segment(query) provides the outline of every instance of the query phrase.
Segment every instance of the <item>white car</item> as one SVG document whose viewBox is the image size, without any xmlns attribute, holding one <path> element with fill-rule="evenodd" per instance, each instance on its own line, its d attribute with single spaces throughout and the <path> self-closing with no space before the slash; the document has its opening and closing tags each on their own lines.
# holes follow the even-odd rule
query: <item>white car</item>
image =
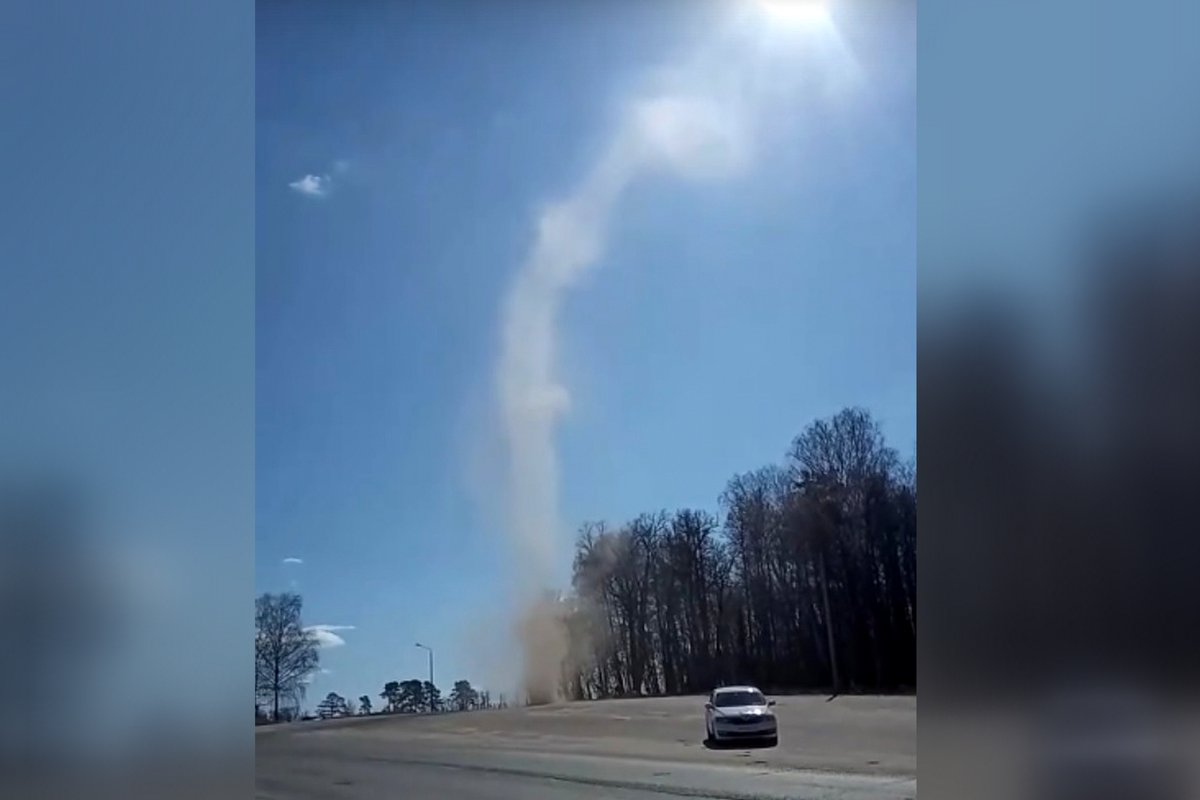
<svg viewBox="0 0 1200 800">
<path fill-rule="evenodd" d="M 767 699 L 761 691 L 752 686 L 729 686 L 714 689 L 705 705 L 706 731 L 710 742 L 722 742 L 734 739 L 760 739 L 773 746 L 778 743 L 777 720 L 772 710 L 776 701 Z"/>
</svg>

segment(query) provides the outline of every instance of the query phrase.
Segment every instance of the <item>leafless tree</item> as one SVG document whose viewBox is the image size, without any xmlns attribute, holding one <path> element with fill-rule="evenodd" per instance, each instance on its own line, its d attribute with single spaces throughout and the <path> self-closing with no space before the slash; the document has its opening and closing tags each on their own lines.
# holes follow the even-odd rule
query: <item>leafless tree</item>
<svg viewBox="0 0 1200 800">
<path fill-rule="evenodd" d="M 315 636 L 304 628 L 301 621 L 302 598 L 294 593 L 271 594 L 267 593 L 256 598 L 255 679 L 255 696 L 271 701 L 273 720 L 279 720 L 281 701 L 302 697 L 307 680 L 318 664 L 319 652 Z"/>
<path fill-rule="evenodd" d="M 915 687 L 915 574 L 916 464 L 900 464 L 868 412 L 848 409 L 809 426 L 792 442 L 787 462 L 733 476 L 719 497 L 724 520 L 697 508 L 644 514 L 615 529 L 601 522 L 584 524 L 577 538 L 569 626 L 573 644 L 589 651 L 582 655 L 574 651 L 563 689 L 577 698 L 703 691 L 721 682 L 747 681 L 778 688 L 869 688 L 880 690 Z"/>
</svg>

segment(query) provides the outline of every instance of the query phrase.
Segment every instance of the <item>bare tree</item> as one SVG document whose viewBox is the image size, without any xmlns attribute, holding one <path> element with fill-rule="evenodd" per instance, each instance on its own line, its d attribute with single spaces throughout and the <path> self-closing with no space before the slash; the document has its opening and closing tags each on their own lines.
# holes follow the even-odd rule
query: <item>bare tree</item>
<svg viewBox="0 0 1200 800">
<path fill-rule="evenodd" d="M 319 655 L 316 637 L 304 628 L 301 621 L 302 599 L 298 594 L 286 593 L 276 595 L 267 593 L 256 598 L 255 683 L 256 696 L 271 701 L 273 720 L 279 720 L 281 700 L 302 697 L 307 680 L 318 665 Z"/>
<path fill-rule="evenodd" d="M 885 605 L 898 599 L 889 589 L 889 579 L 900 580 L 895 561 L 900 554 L 890 540 L 895 492 L 908 478 L 894 450 L 887 445 L 877 422 L 862 408 L 848 408 L 828 420 L 813 422 L 794 442 L 790 453 L 794 477 L 812 512 L 833 692 L 841 691 L 836 642 L 845 639 L 849 656 L 855 663 L 855 675 L 861 680 L 872 674 L 873 683 L 880 684 L 884 670 L 885 638 L 889 639 L 896 617 Z M 848 637 L 838 636 L 830 603 L 830 562 L 835 560 L 840 567 L 838 579 Z"/>
<path fill-rule="evenodd" d="M 900 464 L 867 411 L 848 408 L 833 417 L 812 423 L 792 442 L 787 462 L 733 476 L 719 498 L 724 520 L 697 509 L 643 514 L 621 527 L 586 522 L 577 538 L 568 620 L 572 650 L 562 686 L 569 696 L 580 698 L 703 691 L 720 682 L 752 682 L 780 688 L 867 687 L 884 690 L 915 686 L 915 619 L 916 463 Z"/>
</svg>

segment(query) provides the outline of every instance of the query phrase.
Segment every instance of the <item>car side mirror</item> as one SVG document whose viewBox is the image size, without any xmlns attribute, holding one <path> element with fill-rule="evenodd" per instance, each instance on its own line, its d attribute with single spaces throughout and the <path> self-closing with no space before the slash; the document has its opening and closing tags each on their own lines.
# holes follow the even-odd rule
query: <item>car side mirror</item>
<svg viewBox="0 0 1200 800">
<path fill-rule="evenodd" d="M 776 705 L 776 701 L 773 699 L 769 700 L 768 700 L 767 704 L 770 708 Z"/>
</svg>

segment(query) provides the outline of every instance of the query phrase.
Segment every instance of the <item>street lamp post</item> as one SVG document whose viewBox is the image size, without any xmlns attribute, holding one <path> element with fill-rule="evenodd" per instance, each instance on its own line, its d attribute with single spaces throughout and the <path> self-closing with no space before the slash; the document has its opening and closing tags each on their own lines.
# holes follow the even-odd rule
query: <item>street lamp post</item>
<svg viewBox="0 0 1200 800">
<path fill-rule="evenodd" d="M 426 645 L 419 643 L 415 643 L 415 647 L 427 650 L 429 655 L 429 677 L 430 689 L 428 701 L 429 712 L 433 713 L 433 699 L 432 690 L 434 686 L 434 656 L 433 649 Z"/>
</svg>

